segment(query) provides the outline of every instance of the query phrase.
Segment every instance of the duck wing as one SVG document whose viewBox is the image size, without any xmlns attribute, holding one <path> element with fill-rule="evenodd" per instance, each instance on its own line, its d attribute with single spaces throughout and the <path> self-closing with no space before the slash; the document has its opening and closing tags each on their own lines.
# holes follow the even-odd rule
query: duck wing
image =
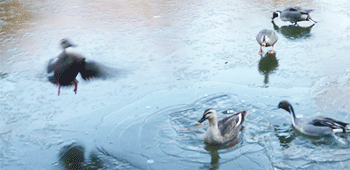
<svg viewBox="0 0 350 170">
<path fill-rule="evenodd" d="M 321 117 L 317 117 L 311 121 L 310 124 L 314 125 L 315 126 L 327 126 L 333 129 L 342 129 L 345 133 L 345 127 L 349 124 L 347 123 L 335 120 L 330 118 Z"/>
<path fill-rule="evenodd" d="M 257 42 L 261 45 L 264 40 L 267 41 L 268 44 L 271 45 L 275 44 L 278 39 L 278 38 L 274 31 L 266 29 L 262 30 L 261 30 L 256 37 Z"/>
<path fill-rule="evenodd" d="M 314 10 L 312 9 L 303 9 L 299 7 L 295 6 L 291 6 L 293 7 L 289 7 L 283 10 L 285 11 L 282 12 L 286 12 L 290 14 L 289 15 L 295 14 L 294 15 L 308 14 L 312 11 Z"/>
<path fill-rule="evenodd" d="M 224 135 L 232 136 L 233 139 L 238 133 L 236 132 L 239 131 L 241 129 L 244 118 L 244 115 L 241 115 L 246 111 L 242 111 L 230 116 L 223 119 L 218 122 L 219 129 L 223 137 Z"/>
<path fill-rule="evenodd" d="M 269 37 L 268 41 L 267 41 L 269 45 L 273 45 L 277 42 L 278 38 L 274 31 L 269 31 L 268 33 L 268 37 Z"/>
<path fill-rule="evenodd" d="M 292 6 L 291 7 L 287 7 L 287 8 L 283 10 L 285 11 L 297 11 L 302 10 L 301 7 L 296 6 Z"/>
<path fill-rule="evenodd" d="M 314 10 L 312 9 L 303 9 L 299 11 L 301 14 L 308 14 L 312 11 Z"/>
<path fill-rule="evenodd" d="M 47 73 L 49 73 L 54 72 L 58 70 L 66 65 L 69 65 L 69 59 L 67 55 L 66 55 L 63 51 L 60 55 L 55 58 L 50 59 L 47 66 Z"/>
<path fill-rule="evenodd" d="M 103 65 L 93 61 L 85 61 L 85 65 L 84 66 L 80 71 L 81 75 L 84 80 L 87 80 L 93 78 L 100 78 L 104 79 L 110 77 L 112 72 L 109 68 Z"/>
</svg>

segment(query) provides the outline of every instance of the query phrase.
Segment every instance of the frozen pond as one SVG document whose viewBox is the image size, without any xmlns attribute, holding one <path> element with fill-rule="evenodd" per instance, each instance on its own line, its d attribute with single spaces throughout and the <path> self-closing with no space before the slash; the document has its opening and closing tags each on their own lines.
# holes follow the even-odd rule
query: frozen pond
<svg viewBox="0 0 350 170">
<path fill-rule="evenodd" d="M 350 92 L 350 61 L 347 56 L 350 52 L 350 13 L 348 9 L 350 1 L 344 0 L 333 2 L 323 0 L 319 1 L 268 1 L 254 0 L 232 1 L 159 1 L 155 0 L 127 1 L 100 0 L 96 1 L 41 1 L 5 0 L 0 2 L 0 169 L 162 169 L 249 169 L 350 169 L 350 141 L 348 134 L 338 138 L 312 138 L 299 134 L 292 128 L 290 115 L 283 110 L 276 110 L 278 103 L 283 99 L 291 102 L 298 116 L 315 116 L 322 115 L 350 123 L 350 105 L 348 101 Z M 71 50 L 116 70 L 116 77 L 104 80 L 85 81 L 78 75 L 79 87 L 76 95 L 72 88 L 63 88 L 57 97 L 57 87 L 47 80 L 46 67 L 48 61 L 62 52 L 58 44 L 62 38 L 68 38 L 79 46 Z M 240 140 L 235 146 L 218 150 L 205 146 L 203 138 L 209 122 L 196 127 L 195 122 L 201 118 L 204 110 L 211 107 L 217 109 L 219 119 L 228 116 L 227 112 L 245 110 L 250 111 L 240 135 Z M 272 12 L 292 5 L 314 9 L 310 16 L 318 23 L 301 22 L 299 27 L 290 26 L 278 18 L 271 22 Z M 275 46 L 276 56 L 263 56 L 258 55 L 259 45 L 254 38 L 261 29 L 274 29 L 279 39 Z M 272 48 L 264 48 L 265 52 Z"/>
</svg>

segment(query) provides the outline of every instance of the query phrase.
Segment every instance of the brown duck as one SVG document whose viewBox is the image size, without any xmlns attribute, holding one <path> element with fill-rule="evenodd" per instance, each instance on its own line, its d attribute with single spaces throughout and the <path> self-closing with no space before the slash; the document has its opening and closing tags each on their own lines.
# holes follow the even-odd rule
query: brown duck
<svg viewBox="0 0 350 170">
<path fill-rule="evenodd" d="M 239 135 L 238 135 L 242 127 L 243 122 L 248 114 L 248 111 L 242 111 L 234 114 L 219 121 L 217 119 L 217 113 L 215 109 L 210 108 L 210 109 L 205 110 L 205 111 L 202 117 L 196 124 L 198 125 L 200 124 L 207 119 L 209 120 L 209 126 L 204 138 L 205 143 L 206 143 L 212 146 L 221 146 L 226 144 L 232 141 L 235 141 L 239 139 Z"/>
</svg>

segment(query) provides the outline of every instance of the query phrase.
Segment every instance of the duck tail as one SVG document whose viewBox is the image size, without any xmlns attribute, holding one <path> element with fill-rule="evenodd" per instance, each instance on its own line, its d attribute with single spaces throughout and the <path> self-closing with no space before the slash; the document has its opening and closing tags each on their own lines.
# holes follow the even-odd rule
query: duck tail
<svg viewBox="0 0 350 170">
<path fill-rule="evenodd" d="M 313 9 L 302 9 L 304 10 L 300 10 L 298 11 L 302 14 L 307 14 L 315 10 Z"/>
<path fill-rule="evenodd" d="M 344 133 L 349 133 L 350 131 L 350 125 L 349 127 L 350 124 L 349 124 L 345 125 L 345 126 L 343 130 L 344 130 Z"/>
<path fill-rule="evenodd" d="M 240 112 L 242 115 L 243 120 L 247 117 L 248 113 L 248 111 L 242 111 Z"/>
<path fill-rule="evenodd" d="M 309 13 L 315 10 L 313 9 L 307 9 L 306 11 Z"/>
<path fill-rule="evenodd" d="M 239 112 L 238 112 L 234 115 L 236 115 L 238 119 L 236 124 L 235 127 L 237 127 L 242 124 L 248 114 L 248 111 L 241 111 Z"/>
<path fill-rule="evenodd" d="M 314 23 L 318 23 L 315 21 L 310 17 L 308 17 L 308 20 L 310 20 L 314 22 Z"/>
</svg>

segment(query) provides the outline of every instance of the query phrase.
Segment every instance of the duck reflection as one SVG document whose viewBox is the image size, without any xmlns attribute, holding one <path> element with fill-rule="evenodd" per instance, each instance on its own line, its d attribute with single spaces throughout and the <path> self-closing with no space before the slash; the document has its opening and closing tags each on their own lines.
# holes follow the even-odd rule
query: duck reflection
<svg viewBox="0 0 350 170">
<path fill-rule="evenodd" d="M 296 135 L 294 132 L 292 127 L 290 126 L 275 126 L 274 128 L 276 137 L 279 139 L 280 145 L 281 146 L 284 148 L 288 148 L 289 147 L 289 143 L 293 141 L 295 139 Z"/>
<path fill-rule="evenodd" d="M 287 38 L 292 39 L 303 38 L 307 38 L 311 36 L 310 31 L 311 33 L 311 28 L 316 24 L 314 24 L 308 27 L 303 27 L 291 25 L 279 27 L 276 25 L 274 21 L 272 21 L 273 26 L 276 31 L 281 33 L 281 34 Z"/>
<path fill-rule="evenodd" d="M 311 143 L 316 146 L 324 145 L 328 145 L 339 146 L 349 148 L 349 143 L 347 142 L 349 135 L 350 134 L 343 134 L 339 136 L 338 135 L 330 136 L 325 136 L 321 137 L 313 136 L 306 135 L 300 132 L 290 125 L 286 126 L 287 125 L 283 125 L 279 126 L 277 124 L 274 128 L 275 134 L 279 141 L 282 148 L 289 148 L 290 143 L 298 136 L 301 136 L 305 138 L 311 139 Z"/>
<path fill-rule="evenodd" d="M 0 79 L 2 79 L 6 77 L 7 77 L 8 73 L 4 73 L 0 72 Z"/>
<path fill-rule="evenodd" d="M 90 153 L 89 157 L 89 161 L 85 161 L 85 149 L 83 146 L 76 143 L 72 143 L 72 144 L 64 146 L 61 150 L 59 154 L 59 160 L 66 170 L 73 170 L 94 169 L 100 169 L 104 168 L 103 163 L 98 156 L 94 153 Z"/>
<path fill-rule="evenodd" d="M 278 66 L 278 61 L 276 57 L 276 53 L 271 53 L 267 52 L 260 60 L 258 66 L 259 72 L 264 75 L 265 75 L 265 77 L 264 81 L 265 85 L 268 84 L 269 80 L 269 74 L 273 73 L 277 68 Z"/>
<path fill-rule="evenodd" d="M 210 165 L 209 167 L 205 167 L 205 169 L 215 170 L 219 169 L 220 163 L 220 158 L 219 151 L 225 149 L 233 148 L 238 142 L 239 144 L 239 140 L 237 140 L 224 146 L 214 146 L 207 144 L 206 145 L 205 150 L 206 150 L 210 153 L 211 159 Z"/>
<path fill-rule="evenodd" d="M 219 163 L 220 157 L 218 151 L 220 149 L 215 147 L 208 145 L 207 144 L 205 149 L 210 153 L 211 157 L 211 161 L 209 169 L 210 169 L 214 170 L 219 169 Z"/>
</svg>

